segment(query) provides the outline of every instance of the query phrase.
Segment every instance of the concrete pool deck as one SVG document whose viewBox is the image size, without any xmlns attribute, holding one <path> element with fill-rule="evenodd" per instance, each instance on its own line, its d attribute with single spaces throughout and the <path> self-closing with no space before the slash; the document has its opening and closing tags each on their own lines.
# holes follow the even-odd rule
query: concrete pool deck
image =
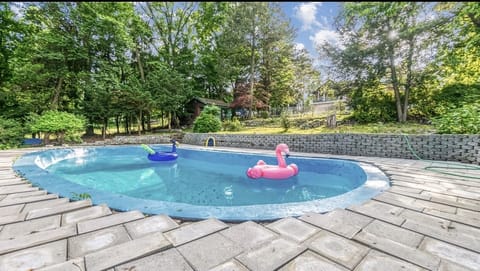
<svg viewBox="0 0 480 271">
<path fill-rule="evenodd" d="M 73 201 L 33 186 L 14 172 L 12 166 L 15 159 L 25 153 L 39 150 L 39 148 L 0 151 L 0 271 L 55 270 L 61 271 L 80 270 L 88 271 L 101 270 L 117 271 L 164 270 L 338 270 L 480 270 L 480 180 L 437 173 L 423 169 L 431 162 L 414 160 L 351 156 L 303 154 L 309 156 L 349 159 L 373 164 L 385 172 L 391 179 L 391 188 L 362 204 L 322 214 L 310 213 L 295 218 L 290 217 L 268 223 L 251 221 L 240 223 L 226 223 L 214 218 L 197 221 L 180 221 L 164 215 L 147 216 L 138 211 L 116 212 L 103 204 L 93 206 L 90 200 Z M 479 172 L 463 170 L 466 175 L 480 177 Z"/>
</svg>

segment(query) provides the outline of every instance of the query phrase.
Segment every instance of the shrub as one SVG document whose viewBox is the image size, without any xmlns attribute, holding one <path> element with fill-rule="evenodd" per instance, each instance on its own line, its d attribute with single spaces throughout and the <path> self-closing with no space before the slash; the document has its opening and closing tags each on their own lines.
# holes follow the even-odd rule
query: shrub
<svg viewBox="0 0 480 271">
<path fill-rule="evenodd" d="M 454 84 L 444 87 L 438 94 L 434 96 L 434 104 L 436 105 L 435 112 L 439 115 L 445 114 L 454 108 L 460 108 L 465 104 L 469 104 L 476 103 L 480 98 L 480 84 L 467 85 L 461 84 Z"/>
<path fill-rule="evenodd" d="M 282 113 L 281 118 L 281 126 L 284 130 L 284 132 L 287 132 L 290 127 L 291 127 L 291 123 L 289 119 L 287 117 L 285 113 Z"/>
<path fill-rule="evenodd" d="M 269 116 L 269 112 L 267 111 L 260 111 L 259 116 L 260 114 L 260 118 L 265 119 L 267 119 Z"/>
<path fill-rule="evenodd" d="M 392 94 L 377 86 L 354 90 L 350 101 L 350 105 L 353 110 L 352 118 L 357 122 L 362 123 L 389 122 L 396 120 L 396 110 L 395 101 Z"/>
<path fill-rule="evenodd" d="M 20 146 L 24 137 L 26 130 L 23 125 L 19 122 L 15 120 L 11 119 L 5 119 L 0 116 L 0 149 L 5 149 L 12 148 Z"/>
<path fill-rule="evenodd" d="M 33 133 L 41 132 L 45 133 L 45 144 L 49 144 L 49 138 L 51 134 L 56 134 L 60 144 L 62 144 L 65 138 L 71 139 L 73 135 L 77 132 L 83 131 L 85 128 L 85 119 L 66 112 L 54 111 L 46 111 L 31 124 L 31 129 Z"/>
<path fill-rule="evenodd" d="M 454 109 L 447 113 L 446 113 L 439 117 L 432 120 L 432 122 L 438 133 L 443 134 L 480 134 L 480 105 L 476 104 L 468 104 L 458 108 Z"/>
<path fill-rule="evenodd" d="M 193 126 L 193 132 L 198 133 L 219 132 L 222 128 L 222 123 L 220 119 L 220 108 L 217 106 L 210 105 L 212 106 L 205 106 L 200 114 L 195 120 Z"/>
<path fill-rule="evenodd" d="M 224 131 L 241 131 L 243 128 L 243 126 L 241 122 L 236 117 L 232 119 L 234 120 L 228 120 L 224 121 L 222 125 Z"/>
</svg>

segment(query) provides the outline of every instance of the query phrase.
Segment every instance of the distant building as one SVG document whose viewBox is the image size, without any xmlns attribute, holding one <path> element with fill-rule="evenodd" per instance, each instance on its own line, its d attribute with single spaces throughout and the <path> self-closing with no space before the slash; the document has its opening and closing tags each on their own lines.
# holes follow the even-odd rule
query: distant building
<svg viewBox="0 0 480 271">
<path fill-rule="evenodd" d="M 209 105 L 213 105 L 218 106 L 221 110 L 221 117 L 222 121 L 230 116 L 231 114 L 230 104 L 220 100 L 205 98 L 198 97 L 194 97 L 192 100 L 187 103 L 185 108 L 187 113 L 189 117 L 187 121 L 190 124 L 198 117 L 205 106 Z"/>
</svg>

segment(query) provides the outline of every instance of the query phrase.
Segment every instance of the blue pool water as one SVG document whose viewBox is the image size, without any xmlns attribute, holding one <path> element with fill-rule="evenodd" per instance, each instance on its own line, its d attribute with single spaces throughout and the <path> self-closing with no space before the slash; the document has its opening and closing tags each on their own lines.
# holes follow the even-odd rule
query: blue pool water
<svg viewBox="0 0 480 271">
<path fill-rule="evenodd" d="M 247 153 L 183 147 L 177 149 L 179 158 L 175 161 L 163 162 L 155 162 L 147 159 L 147 153 L 139 146 L 123 146 L 119 147 L 99 147 L 55 149 L 24 155 L 16 161 L 14 168 L 34 184 L 59 195 L 69 197 L 73 194 L 89 193 L 94 204 L 106 203 L 112 208 L 125 211 L 135 209 L 152 214 L 161 213 L 180 218 L 197 219 L 212 217 L 231 221 L 254 220 L 269 220 L 289 216 L 298 216 L 311 211 L 322 212 L 361 203 L 389 187 L 388 178 L 378 169 L 370 165 L 353 161 L 345 160 L 292 156 L 286 159 L 287 164 L 296 163 L 299 169 L 299 175 L 284 180 L 251 179 L 246 176 L 246 170 L 255 165 L 260 158 L 269 164 L 278 164 L 274 154 Z M 155 150 L 168 151 L 172 148 L 166 145 L 151 145 Z"/>
</svg>

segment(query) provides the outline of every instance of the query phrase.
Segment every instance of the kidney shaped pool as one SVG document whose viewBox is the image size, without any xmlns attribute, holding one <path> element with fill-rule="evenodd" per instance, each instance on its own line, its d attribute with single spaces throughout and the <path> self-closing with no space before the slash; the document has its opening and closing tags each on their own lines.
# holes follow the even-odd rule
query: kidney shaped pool
<svg viewBox="0 0 480 271">
<path fill-rule="evenodd" d="M 14 162 L 14 169 L 34 185 L 65 197 L 86 193 L 91 196 L 93 204 L 105 203 L 113 209 L 123 211 L 138 210 L 148 214 L 164 214 L 181 219 L 203 219 L 213 217 L 226 221 L 270 220 L 291 216 L 299 216 L 309 212 L 325 212 L 362 203 L 376 195 L 389 187 L 388 177 L 377 168 L 369 164 L 355 161 L 301 156 L 290 157 L 286 159 L 287 164 L 295 163 L 300 171 L 297 175 L 284 180 L 252 179 L 246 175 L 247 168 L 254 166 L 260 158 L 268 164 L 277 164 L 277 158 L 273 155 L 250 152 L 240 152 L 192 147 L 194 146 L 177 148 L 178 159 L 174 161 L 150 161 L 141 145 L 125 146 L 83 147 L 53 149 L 25 154 Z M 151 145 L 156 151 L 170 151 L 170 145 Z"/>
</svg>

